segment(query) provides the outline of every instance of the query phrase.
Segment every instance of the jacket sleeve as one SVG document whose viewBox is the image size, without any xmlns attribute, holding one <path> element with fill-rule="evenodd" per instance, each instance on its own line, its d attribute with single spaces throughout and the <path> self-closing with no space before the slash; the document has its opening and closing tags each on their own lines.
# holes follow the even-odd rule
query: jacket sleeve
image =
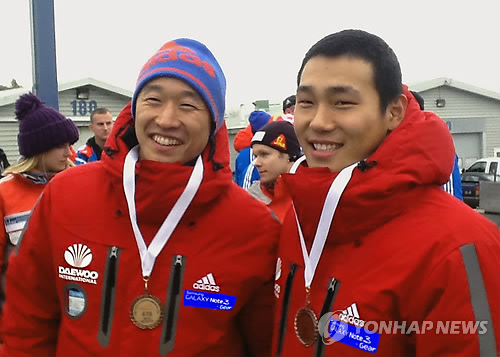
<svg viewBox="0 0 500 357">
<path fill-rule="evenodd" d="M 500 235 L 497 231 L 492 240 L 466 244 L 454 250 L 445 257 L 424 280 L 422 288 L 416 287 L 414 311 L 423 318 L 419 321 L 419 331 L 415 333 L 416 339 L 416 356 L 500 356 L 500 280 L 497 275 L 500 270 Z"/>
<path fill-rule="evenodd" d="M 76 165 L 80 165 L 88 163 L 89 158 L 90 157 L 86 155 L 81 151 L 83 150 L 79 150 L 78 152 L 77 150 L 76 157 L 74 162 Z"/>
<path fill-rule="evenodd" d="M 70 145 L 70 150 L 71 154 L 69 158 L 73 163 L 75 163 L 77 156 L 77 152 L 74 148 L 73 145 Z"/>
<path fill-rule="evenodd" d="M 458 156 L 456 156 L 455 159 L 455 164 L 452 173 L 453 188 L 454 194 L 455 197 L 463 201 L 463 196 L 461 182 L 461 175 L 458 163 Z"/>
<path fill-rule="evenodd" d="M 243 309 L 240 315 L 240 328 L 251 356 L 271 356 L 274 309 L 274 279 L 275 267 L 277 256 L 277 245 L 279 237 L 279 224 L 269 213 L 269 224 L 259 224 L 261 229 L 260 233 L 255 236 L 255 239 L 265 243 L 256 259 L 258 261 L 254 265 L 254 269 L 259 269 L 260 279 L 259 283 L 249 301 Z"/>
<path fill-rule="evenodd" d="M 239 152 L 246 147 L 248 147 L 251 145 L 251 141 L 253 137 L 253 133 L 251 125 L 248 125 L 246 128 L 239 131 L 237 133 L 235 136 L 233 144 L 236 151 Z"/>
<path fill-rule="evenodd" d="M 28 227 L 18 244 L 18 249 L 13 252 L 9 261 L 9 268 L 7 272 L 6 292 L 7 298 L 4 310 L 2 325 L 2 334 L 4 342 L 0 351 L 1 356 L 48 356 L 56 354 L 57 336 L 60 318 L 60 309 L 55 279 L 55 269 L 52 262 L 50 235 L 51 234 L 50 215 L 51 197 L 49 184 L 42 195 L 41 199 L 34 209 L 31 217 L 27 223 Z"/>
</svg>

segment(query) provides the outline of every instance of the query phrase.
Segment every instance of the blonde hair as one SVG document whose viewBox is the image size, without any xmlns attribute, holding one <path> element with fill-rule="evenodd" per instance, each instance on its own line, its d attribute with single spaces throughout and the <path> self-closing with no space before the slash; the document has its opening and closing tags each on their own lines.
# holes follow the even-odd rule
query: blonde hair
<svg viewBox="0 0 500 357">
<path fill-rule="evenodd" d="M 17 163 L 6 168 L 2 174 L 4 176 L 10 173 L 15 174 L 20 174 L 32 171 L 39 168 L 40 166 L 44 166 L 44 162 L 43 157 L 45 153 L 41 153 L 31 157 L 23 159 Z M 66 168 L 76 166 L 68 157 Z"/>
</svg>

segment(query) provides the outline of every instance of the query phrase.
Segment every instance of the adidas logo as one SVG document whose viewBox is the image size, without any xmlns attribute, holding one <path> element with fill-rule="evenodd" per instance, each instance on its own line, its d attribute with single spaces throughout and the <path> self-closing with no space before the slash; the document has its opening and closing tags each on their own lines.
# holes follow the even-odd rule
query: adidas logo
<svg viewBox="0 0 500 357">
<path fill-rule="evenodd" d="M 365 321 L 361 319 L 357 308 L 357 305 L 358 304 L 354 303 L 346 309 L 339 313 L 339 317 L 342 322 L 345 322 L 355 326 L 362 327 L 365 325 Z"/>
<path fill-rule="evenodd" d="M 218 292 L 220 291 L 220 287 L 216 284 L 214 277 L 212 273 L 209 273 L 193 284 L 193 288 L 196 289 L 204 290 L 209 291 Z"/>
</svg>

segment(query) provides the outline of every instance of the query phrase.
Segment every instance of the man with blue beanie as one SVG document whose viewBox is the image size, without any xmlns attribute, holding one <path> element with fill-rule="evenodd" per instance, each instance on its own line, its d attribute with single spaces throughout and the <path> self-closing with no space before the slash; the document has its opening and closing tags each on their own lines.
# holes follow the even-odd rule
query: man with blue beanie
<svg viewBox="0 0 500 357">
<path fill-rule="evenodd" d="M 279 224 L 265 207 L 232 182 L 227 129 L 224 120 L 226 82 L 223 72 L 211 51 L 200 42 L 184 38 L 168 42 L 146 62 L 139 75 L 132 100 L 118 115 L 101 160 L 92 165 L 83 165 L 58 175 L 48 186 L 34 212 L 8 272 L 7 281 L 8 298 L 4 309 L 3 342 L 0 355 L 145 356 L 240 356 L 245 355 L 268 356 L 271 350 L 273 286 Z M 85 193 L 75 205 L 72 189 L 80 186 Z"/>
<path fill-rule="evenodd" d="M 254 165 L 255 156 L 250 145 L 240 151 L 235 161 L 235 182 L 240 186 L 246 189 L 250 187 L 252 183 L 259 180 L 260 176 L 258 171 Z M 271 115 L 264 111 L 253 111 L 248 118 L 253 135 L 254 134 L 267 124 L 271 118 Z"/>
</svg>

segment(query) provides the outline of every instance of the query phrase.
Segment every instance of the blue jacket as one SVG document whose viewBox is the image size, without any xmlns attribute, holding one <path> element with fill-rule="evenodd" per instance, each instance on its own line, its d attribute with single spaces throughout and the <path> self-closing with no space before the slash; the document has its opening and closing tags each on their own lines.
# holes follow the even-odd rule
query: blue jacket
<svg viewBox="0 0 500 357">
<path fill-rule="evenodd" d="M 235 163 L 235 182 L 240 186 L 246 189 L 250 187 L 253 182 L 259 180 L 260 176 L 258 171 L 255 167 L 253 163 L 255 159 L 251 147 L 247 147 L 242 150 L 237 157 Z"/>
<path fill-rule="evenodd" d="M 85 164 L 90 162 L 99 161 L 101 157 L 102 150 L 95 141 L 95 137 L 92 137 L 87 140 L 86 144 L 78 149 L 75 161 L 75 164 L 78 165 Z"/>
<path fill-rule="evenodd" d="M 461 200 L 463 200 L 461 180 L 461 176 L 458 164 L 458 157 L 456 154 L 455 158 L 455 162 L 454 167 L 449 180 L 446 184 L 442 186 L 444 190 L 457 198 Z"/>
</svg>

